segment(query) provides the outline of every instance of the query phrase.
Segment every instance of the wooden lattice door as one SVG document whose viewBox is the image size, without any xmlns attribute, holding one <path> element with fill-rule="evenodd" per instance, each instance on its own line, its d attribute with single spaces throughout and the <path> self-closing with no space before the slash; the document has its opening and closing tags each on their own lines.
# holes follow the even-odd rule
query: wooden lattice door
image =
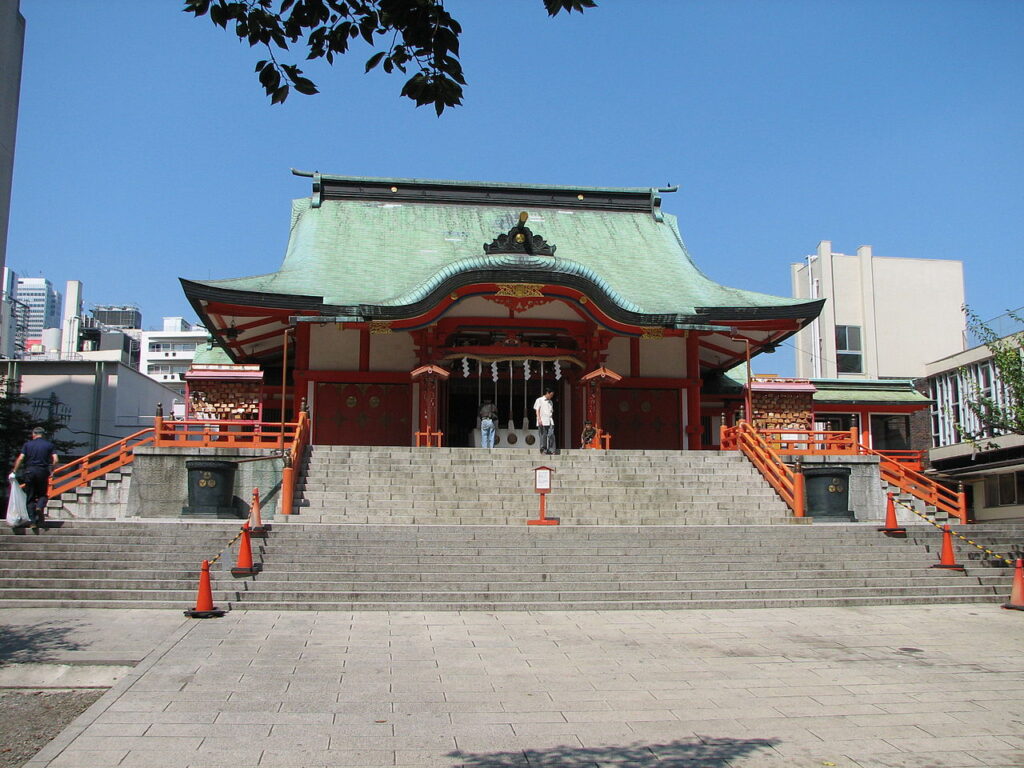
<svg viewBox="0 0 1024 768">
<path fill-rule="evenodd" d="M 411 445 L 411 387 L 406 384 L 383 384 L 318 382 L 315 390 L 313 439 L 316 444 L 338 445 L 405 446 Z"/>
</svg>

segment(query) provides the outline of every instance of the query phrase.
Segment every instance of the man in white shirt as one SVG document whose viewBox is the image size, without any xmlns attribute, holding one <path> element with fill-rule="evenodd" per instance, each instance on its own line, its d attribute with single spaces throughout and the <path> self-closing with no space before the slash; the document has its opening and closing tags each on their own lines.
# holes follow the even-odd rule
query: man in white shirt
<svg viewBox="0 0 1024 768">
<path fill-rule="evenodd" d="M 540 441 L 540 450 L 542 454 L 553 455 L 556 451 L 554 429 L 553 406 L 552 399 L 555 391 L 549 387 L 545 389 L 544 394 L 535 401 L 534 406 L 536 420 Z"/>
</svg>

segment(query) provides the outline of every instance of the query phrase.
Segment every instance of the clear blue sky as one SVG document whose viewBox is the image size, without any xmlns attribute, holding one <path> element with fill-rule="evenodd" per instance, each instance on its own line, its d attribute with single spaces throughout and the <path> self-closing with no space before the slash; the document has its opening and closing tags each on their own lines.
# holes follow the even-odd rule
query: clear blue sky
<svg viewBox="0 0 1024 768">
<path fill-rule="evenodd" d="M 965 265 L 968 302 L 985 318 L 1024 304 L 1020 266 L 1024 236 L 1024 2 L 992 0 L 819 0 L 700 2 L 688 0 L 601 0 L 599 9 L 549 20 L 539 0 L 450 0 L 446 6 L 463 24 L 462 60 L 469 82 L 465 105 L 441 117 L 398 96 L 401 78 L 360 72 L 368 53 L 360 46 L 337 67 L 304 66 L 323 92 L 271 108 L 252 72 L 260 51 L 178 10 L 177 0 L 20 0 L 27 32 L 7 264 L 22 274 L 84 281 L 86 303 L 137 303 L 149 328 L 166 315 L 193 316 L 176 278 L 217 279 L 272 272 L 281 264 L 288 233 L 290 199 L 309 195 L 309 180 L 290 176 L 289 167 L 328 173 L 610 186 L 681 185 L 663 206 L 677 217 L 691 253 L 708 276 L 728 285 L 789 296 L 789 267 L 827 238 L 843 253 L 869 243 L 880 256 L 961 259 Z M 759 358 L 758 371 L 790 373 L 791 354 Z"/>
</svg>

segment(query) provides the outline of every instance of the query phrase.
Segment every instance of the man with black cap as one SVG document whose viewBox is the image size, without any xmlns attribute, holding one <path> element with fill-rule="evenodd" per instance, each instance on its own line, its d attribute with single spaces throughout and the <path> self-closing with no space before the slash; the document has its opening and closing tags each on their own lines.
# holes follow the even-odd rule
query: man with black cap
<svg viewBox="0 0 1024 768">
<path fill-rule="evenodd" d="M 43 428 L 36 426 L 32 432 L 32 438 L 23 445 L 11 472 L 16 473 L 23 462 L 26 468 L 23 479 L 25 484 L 29 514 L 32 520 L 32 527 L 37 530 L 43 522 L 50 474 L 52 469 L 58 462 L 55 446 L 45 438 Z"/>
</svg>

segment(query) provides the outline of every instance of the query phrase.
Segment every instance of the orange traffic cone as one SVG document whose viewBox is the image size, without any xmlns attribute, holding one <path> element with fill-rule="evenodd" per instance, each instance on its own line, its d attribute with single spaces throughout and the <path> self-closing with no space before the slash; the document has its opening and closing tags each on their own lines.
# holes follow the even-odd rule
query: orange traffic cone
<svg viewBox="0 0 1024 768">
<path fill-rule="evenodd" d="M 210 565 L 208 560 L 203 560 L 201 567 L 200 579 L 195 608 L 184 611 L 184 615 L 194 618 L 201 618 L 222 617 L 226 612 L 214 607 L 213 602 L 210 575 Z"/>
<path fill-rule="evenodd" d="M 964 572 L 964 567 L 956 563 L 952 542 L 951 531 L 949 525 L 943 525 L 943 537 L 939 563 L 930 567 L 935 568 L 939 568 Z"/>
<path fill-rule="evenodd" d="M 893 537 L 904 537 L 908 534 L 905 528 L 898 526 L 894 501 L 894 494 L 888 491 L 887 497 L 885 525 L 877 530 Z"/>
<path fill-rule="evenodd" d="M 251 541 L 248 521 L 242 527 L 242 531 L 239 543 L 239 551 L 236 566 L 231 569 L 231 575 L 237 577 L 252 576 L 261 571 L 261 564 L 254 563 L 252 553 Z"/>
<path fill-rule="evenodd" d="M 1001 608 L 1016 610 L 1024 610 L 1024 559 L 1018 558 L 1015 565 L 1015 571 L 1012 584 L 1010 597 L 1008 602 L 1003 604 Z"/>
<path fill-rule="evenodd" d="M 259 489 L 254 487 L 250 511 L 249 524 L 251 537 L 265 539 L 271 527 L 270 525 L 264 525 L 261 518 L 261 510 Z"/>
</svg>

